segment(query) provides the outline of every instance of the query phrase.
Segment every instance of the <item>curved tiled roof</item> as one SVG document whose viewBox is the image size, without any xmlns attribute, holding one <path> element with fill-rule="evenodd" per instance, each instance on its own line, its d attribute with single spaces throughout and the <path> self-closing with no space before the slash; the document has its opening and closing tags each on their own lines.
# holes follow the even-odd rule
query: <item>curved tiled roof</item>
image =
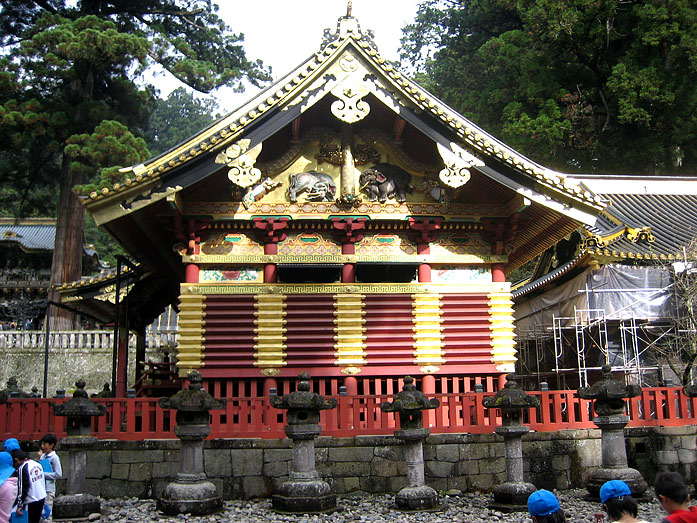
<svg viewBox="0 0 697 523">
<path fill-rule="evenodd" d="M 372 31 L 362 31 L 356 19 L 348 15 L 339 18 L 336 32 L 326 30 L 320 50 L 287 75 L 239 108 L 182 144 L 163 154 L 144 163 L 123 170 L 128 176 L 124 183 L 102 188 L 91 193 L 85 205 L 111 197 L 130 188 L 153 181 L 169 171 L 209 151 L 218 150 L 240 138 L 244 131 L 272 110 L 283 108 L 302 91 L 306 90 L 321 75 L 325 68 L 349 46 L 369 64 L 382 73 L 383 77 L 398 96 L 413 106 L 439 120 L 477 153 L 491 156 L 511 168 L 533 179 L 538 185 L 599 210 L 603 207 L 602 200 L 575 179 L 542 166 L 527 158 L 472 123 L 396 69 L 394 65 L 380 55 L 372 39 Z"/>
<path fill-rule="evenodd" d="M 55 219 L 49 218 L 38 218 L 18 221 L 12 218 L 0 219 L 0 243 L 17 243 L 24 251 L 53 251 L 55 241 L 56 223 Z"/>
</svg>

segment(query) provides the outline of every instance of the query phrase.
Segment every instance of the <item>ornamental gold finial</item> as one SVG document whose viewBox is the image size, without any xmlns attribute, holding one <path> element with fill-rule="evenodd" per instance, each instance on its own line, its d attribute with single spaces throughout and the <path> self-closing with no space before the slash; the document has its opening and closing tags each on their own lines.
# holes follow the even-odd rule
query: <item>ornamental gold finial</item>
<svg viewBox="0 0 697 523">
<path fill-rule="evenodd" d="M 353 1 L 349 0 L 347 4 L 347 12 L 346 16 L 349 17 L 353 16 L 352 15 L 352 2 Z"/>
</svg>

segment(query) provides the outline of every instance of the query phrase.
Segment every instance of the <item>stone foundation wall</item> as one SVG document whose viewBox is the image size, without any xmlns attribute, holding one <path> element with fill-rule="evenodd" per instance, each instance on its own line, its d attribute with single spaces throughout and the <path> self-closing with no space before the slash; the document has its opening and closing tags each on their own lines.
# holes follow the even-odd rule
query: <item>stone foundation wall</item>
<svg viewBox="0 0 697 523">
<path fill-rule="evenodd" d="M 87 487 L 90 494 L 106 497 L 136 496 L 144 498 L 157 496 L 179 469 L 179 440 L 147 440 L 139 442 L 100 441 L 87 455 Z M 370 493 L 396 492 L 407 483 L 402 443 L 390 436 L 359 436 L 354 438 L 336 438 L 320 437 L 316 442 L 317 467 L 321 476 L 330 483 L 337 494 L 363 490 Z M 225 498 L 249 498 L 269 496 L 275 485 L 287 479 L 291 461 L 291 442 L 287 440 L 240 439 L 204 441 L 204 464 L 206 473 Z M 430 436 L 424 448 L 426 483 L 437 490 L 487 491 L 505 480 L 504 439 L 494 434 L 440 434 Z M 590 472 L 601 464 L 600 430 L 567 430 L 554 433 L 530 433 L 523 438 L 526 478 L 539 488 L 560 489 L 583 487 Z M 696 425 L 675 428 L 643 428 L 626 430 L 630 466 L 638 468 L 651 485 L 656 473 L 665 470 L 677 470 L 691 482 L 697 480 Z M 67 453 L 58 447 L 61 460 L 67 460 Z"/>
</svg>

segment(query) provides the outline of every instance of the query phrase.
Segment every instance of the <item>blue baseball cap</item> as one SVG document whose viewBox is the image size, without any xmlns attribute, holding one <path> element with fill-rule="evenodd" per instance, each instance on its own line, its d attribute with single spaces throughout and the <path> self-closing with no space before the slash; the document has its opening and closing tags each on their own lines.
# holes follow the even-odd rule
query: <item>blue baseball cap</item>
<svg viewBox="0 0 697 523">
<path fill-rule="evenodd" d="M 13 464 L 13 460 L 11 456 L 8 452 L 0 452 L 0 485 L 4 484 L 5 481 L 13 474 L 15 470 Z"/>
<path fill-rule="evenodd" d="M 529 497 L 527 502 L 529 514 L 533 516 L 547 516 L 559 510 L 560 506 L 558 501 L 554 494 L 547 490 L 542 489 L 532 493 Z"/>
<path fill-rule="evenodd" d="M 611 499 L 627 495 L 631 495 L 631 490 L 625 481 L 617 480 L 610 480 L 603 484 L 600 489 L 600 494 L 601 502 L 604 503 Z"/>
<path fill-rule="evenodd" d="M 10 438 L 6 440 L 5 441 L 3 446 L 5 451 L 9 453 L 13 450 L 21 448 L 20 447 L 20 446 L 17 439 L 15 438 Z"/>
</svg>

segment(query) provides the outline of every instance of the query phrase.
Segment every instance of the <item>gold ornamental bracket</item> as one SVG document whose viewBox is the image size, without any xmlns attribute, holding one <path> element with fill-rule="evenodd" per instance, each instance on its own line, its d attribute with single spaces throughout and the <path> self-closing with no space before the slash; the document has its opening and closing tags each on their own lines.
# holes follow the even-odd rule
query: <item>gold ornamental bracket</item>
<svg viewBox="0 0 697 523">
<path fill-rule="evenodd" d="M 482 167 L 486 164 L 465 150 L 455 143 L 451 142 L 449 148 L 437 142 L 438 151 L 445 164 L 445 169 L 441 170 L 439 175 L 440 180 L 448 186 L 454 188 L 458 188 L 466 184 L 469 180 L 471 176 L 469 169 L 473 167 Z"/>
<path fill-rule="evenodd" d="M 357 122 L 366 117 L 370 111 L 370 105 L 361 99 L 370 92 L 362 82 L 358 81 L 355 75 L 350 75 L 347 80 L 334 87 L 330 92 L 339 99 L 331 104 L 331 113 L 340 120 L 349 124 Z"/>
<path fill-rule="evenodd" d="M 215 157 L 215 163 L 227 165 L 230 169 L 228 173 L 228 177 L 232 183 L 244 188 L 250 187 L 261 179 L 261 171 L 255 167 L 256 160 L 262 149 L 262 142 L 250 149 L 251 140 L 247 139 L 237 141 Z"/>
</svg>

